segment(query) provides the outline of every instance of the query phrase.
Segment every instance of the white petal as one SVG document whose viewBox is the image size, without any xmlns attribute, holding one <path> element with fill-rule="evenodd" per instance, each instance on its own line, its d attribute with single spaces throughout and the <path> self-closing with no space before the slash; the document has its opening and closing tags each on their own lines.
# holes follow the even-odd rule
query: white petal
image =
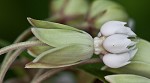
<svg viewBox="0 0 150 83">
<path fill-rule="evenodd" d="M 123 25 L 127 24 L 125 23 L 127 22 L 113 21 L 109 21 L 107 22 L 102 26 L 100 32 L 103 34 L 101 35 L 108 36 L 115 34 L 125 34 L 131 36 L 136 36 L 136 34 L 129 28 Z"/>
<path fill-rule="evenodd" d="M 104 64 L 109 67 L 112 68 L 118 68 L 126 65 L 130 63 L 129 60 L 130 60 L 130 56 L 129 53 L 125 53 L 121 54 L 108 54 L 104 55 L 103 60 Z"/>
<path fill-rule="evenodd" d="M 137 44 L 137 42 L 131 41 L 132 42 L 128 45 L 131 46 L 135 46 L 133 45 Z"/>
<path fill-rule="evenodd" d="M 119 34 L 116 34 L 112 35 L 106 38 L 103 43 L 103 47 L 108 51 L 112 53 L 121 53 L 130 51 L 130 49 L 128 49 L 128 46 L 132 43 L 133 45 L 133 43 L 130 39 L 126 38 L 129 37 L 127 35 Z"/>
<path fill-rule="evenodd" d="M 125 33 L 131 37 L 136 37 L 136 34 L 130 29 L 132 28 L 126 27 L 127 33 Z"/>
</svg>

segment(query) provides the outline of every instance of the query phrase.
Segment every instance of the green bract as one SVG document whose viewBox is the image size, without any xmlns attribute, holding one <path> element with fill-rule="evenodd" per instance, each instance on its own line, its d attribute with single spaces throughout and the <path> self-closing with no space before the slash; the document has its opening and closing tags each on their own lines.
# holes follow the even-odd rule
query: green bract
<svg viewBox="0 0 150 83">
<path fill-rule="evenodd" d="M 105 79 L 111 83 L 150 83 L 150 79 L 148 79 L 148 78 L 136 75 L 128 74 L 119 74 L 117 75 L 111 75 L 105 76 Z"/>
<path fill-rule="evenodd" d="M 99 28 L 103 24 L 108 21 L 116 20 L 117 22 L 117 20 L 120 21 L 126 21 L 128 20 L 128 16 L 127 14 L 122 7 L 123 6 L 121 6 L 118 4 L 110 0 L 95 0 L 92 4 L 89 14 L 88 18 L 91 19 L 93 19 L 94 23 L 93 21 L 93 26 L 97 28 Z"/>
<path fill-rule="evenodd" d="M 32 31 L 36 38 L 43 42 L 44 43 L 48 45 L 46 46 L 40 46 L 32 47 L 28 49 L 29 54 L 30 54 L 36 58 L 32 61 L 33 62 L 27 64 L 26 67 L 27 68 L 54 68 L 68 66 L 73 65 L 79 63 L 84 60 L 91 58 L 93 53 L 94 48 L 93 45 L 93 38 L 87 33 L 81 30 L 68 26 L 56 23 L 44 21 L 36 20 L 29 18 L 28 17 L 29 22 L 36 28 L 32 28 Z"/>
<path fill-rule="evenodd" d="M 143 76 L 150 78 L 150 52 L 149 54 L 150 50 L 149 52 L 150 47 L 150 43 L 148 41 L 141 39 L 140 39 L 138 44 L 137 45 L 138 51 L 133 59 L 132 59 L 130 64 L 121 68 L 116 69 L 106 68 L 105 70 L 117 73 L 122 73 L 131 74 L 135 74 Z"/>
</svg>

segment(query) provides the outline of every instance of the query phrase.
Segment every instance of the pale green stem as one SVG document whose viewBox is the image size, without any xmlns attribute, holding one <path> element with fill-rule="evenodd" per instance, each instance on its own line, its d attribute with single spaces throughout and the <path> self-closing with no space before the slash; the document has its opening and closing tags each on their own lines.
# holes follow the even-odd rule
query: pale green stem
<svg viewBox="0 0 150 83">
<path fill-rule="evenodd" d="M 49 77 L 50 77 L 56 74 L 57 73 L 58 73 L 66 69 L 66 67 L 64 68 L 52 69 L 43 74 L 36 79 L 31 82 L 32 83 L 41 83 L 41 82 Z"/>
<path fill-rule="evenodd" d="M 17 50 L 11 55 L 7 61 L 6 63 L 5 61 L 5 66 L 4 64 L 0 71 L 0 83 L 3 83 L 3 79 L 4 79 L 6 73 L 10 66 L 14 61 L 17 57 L 18 56 L 22 53 L 22 51 L 26 50 L 23 48 L 18 50 Z"/>
<path fill-rule="evenodd" d="M 29 28 L 23 32 L 14 42 L 15 43 L 19 43 L 17 42 L 23 41 L 32 34 L 30 28 Z M 3 70 L 7 71 L 8 69 L 5 70 L 5 67 L 10 67 L 5 65 L 9 62 L 7 62 L 9 59 L 13 51 L 9 51 L 6 55 L 1 65 L 1 69 L 0 70 L 5 71 Z M 0 79 L 2 79 L 1 82 L 3 81 L 4 76 L 1 78 Z M 3 75 L 5 75 L 4 73 Z M 14 57 L 14 59 L 15 59 L 15 58 Z M 10 62 L 10 64 L 11 64 L 11 63 Z M 2 73 L 1 74 L 2 76 Z"/>
<path fill-rule="evenodd" d="M 35 81 L 33 80 L 35 80 L 46 70 L 44 69 L 39 69 L 33 78 L 31 82 L 31 83 Z"/>
<path fill-rule="evenodd" d="M 52 69 L 39 76 L 37 79 L 32 81 L 31 83 L 40 83 L 44 80 L 60 72 L 69 68 L 70 68 L 81 65 L 95 63 L 100 63 L 101 61 L 102 60 L 98 58 L 95 58 L 91 59 L 84 61 L 79 64 L 74 65 L 72 66 L 60 68 L 54 69 Z"/>
<path fill-rule="evenodd" d="M 7 62 L 6 60 L 5 65 L 2 66 L 0 72 L 0 83 L 2 83 L 5 75 L 8 69 L 12 63 L 13 63 L 17 56 L 19 56 L 23 50 L 24 50 L 28 47 L 30 47 L 40 45 L 47 45 L 39 41 L 26 41 L 28 42 L 23 42 L 14 44 L 3 48 L 1 49 L 0 50 L 0 54 L 2 54 L 10 50 L 14 50 L 18 48 L 18 50 L 17 50 L 10 56 L 9 57 L 8 59 L 7 57 Z"/>
<path fill-rule="evenodd" d="M 10 45 L 0 49 L 0 55 L 1 55 L 11 50 L 11 51 L 19 48 L 25 48 L 38 45 L 45 45 L 45 44 L 38 40 L 36 41 L 30 41 L 22 42 Z"/>
<path fill-rule="evenodd" d="M 29 28 L 23 32 L 14 42 L 15 43 L 17 43 L 23 41 L 32 34 L 31 31 L 31 29 Z M 6 55 L 2 63 L 1 67 L 2 67 L 6 64 L 5 63 L 12 53 L 14 51 L 9 51 Z"/>
</svg>

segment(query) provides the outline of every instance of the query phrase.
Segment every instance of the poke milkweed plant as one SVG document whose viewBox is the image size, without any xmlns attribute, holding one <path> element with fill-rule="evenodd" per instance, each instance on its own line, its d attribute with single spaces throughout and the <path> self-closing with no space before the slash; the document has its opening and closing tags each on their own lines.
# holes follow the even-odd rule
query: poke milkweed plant
<svg viewBox="0 0 150 83">
<path fill-rule="evenodd" d="M 2 83 L 6 73 L 9 68 L 11 67 L 12 63 L 18 61 L 15 59 L 25 51 L 32 56 L 32 60 L 26 58 L 25 64 L 25 68 L 41 68 L 34 74 L 33 78 L 28 79 L 26 82 L 39 83 L 56 74 L 62 71 L 70 69 L 75 70 L 81 70 L 86 72 L 92 75 L 92 79 L 87 79 L 88 83 L 92 83 L 95 78 L 100 80 L 105 83 L 138 83 L 136 82 L 143 83 L 150 83 L 150 67 L 149 62 L 150 64 L 149 58 L 150 59 L 149 55 L 150 43 L 147 41 L 138 37 L 131 29 L 133 27 L 127 25 L 127 21 L 129 20 L 128 16 L 123 7 L 116 3 L 112 1 L 108 0 L 95 0 L 89 3 L 87 0 L 53 0 L 51 3 L 51 11 L 52 13 L 51 17 L 47 19 L 47 21 L 33 19 L 28 17 L 28 20 L 32 27 L 28 29 L 19 36 L 14 42 L 15 43 L 0 49 L 0 55 L 7 53 L 1 65 L 0 72 L 0 83 Z M 20 59 L 25 58 L 24 56 Z"/>
</svg>

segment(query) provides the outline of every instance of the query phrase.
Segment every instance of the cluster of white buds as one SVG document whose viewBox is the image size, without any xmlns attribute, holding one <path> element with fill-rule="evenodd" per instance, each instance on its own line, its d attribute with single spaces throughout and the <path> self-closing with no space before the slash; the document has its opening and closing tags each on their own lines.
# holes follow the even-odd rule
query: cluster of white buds
<svg viewBox="0 0 150 83">
<path fill-rule="evenodd" d="M 112 68 L 118 68 L 126 65 L 129 64 L 131 59 L 133 58 L 137 51 L 136 44 L 137 43 L 136 39 L 136 35 L 129 27 L 125 26 L 126 22 L 114 21 L 108 21 L 110 22 L 106 22 L 101 28 L 100 31 L 97 36 L 97 37 L 94 38 L 94 42 L 95 54 L 104 54 L 103 59 L 104 64 L 109 67 Z"/>
</svg>

